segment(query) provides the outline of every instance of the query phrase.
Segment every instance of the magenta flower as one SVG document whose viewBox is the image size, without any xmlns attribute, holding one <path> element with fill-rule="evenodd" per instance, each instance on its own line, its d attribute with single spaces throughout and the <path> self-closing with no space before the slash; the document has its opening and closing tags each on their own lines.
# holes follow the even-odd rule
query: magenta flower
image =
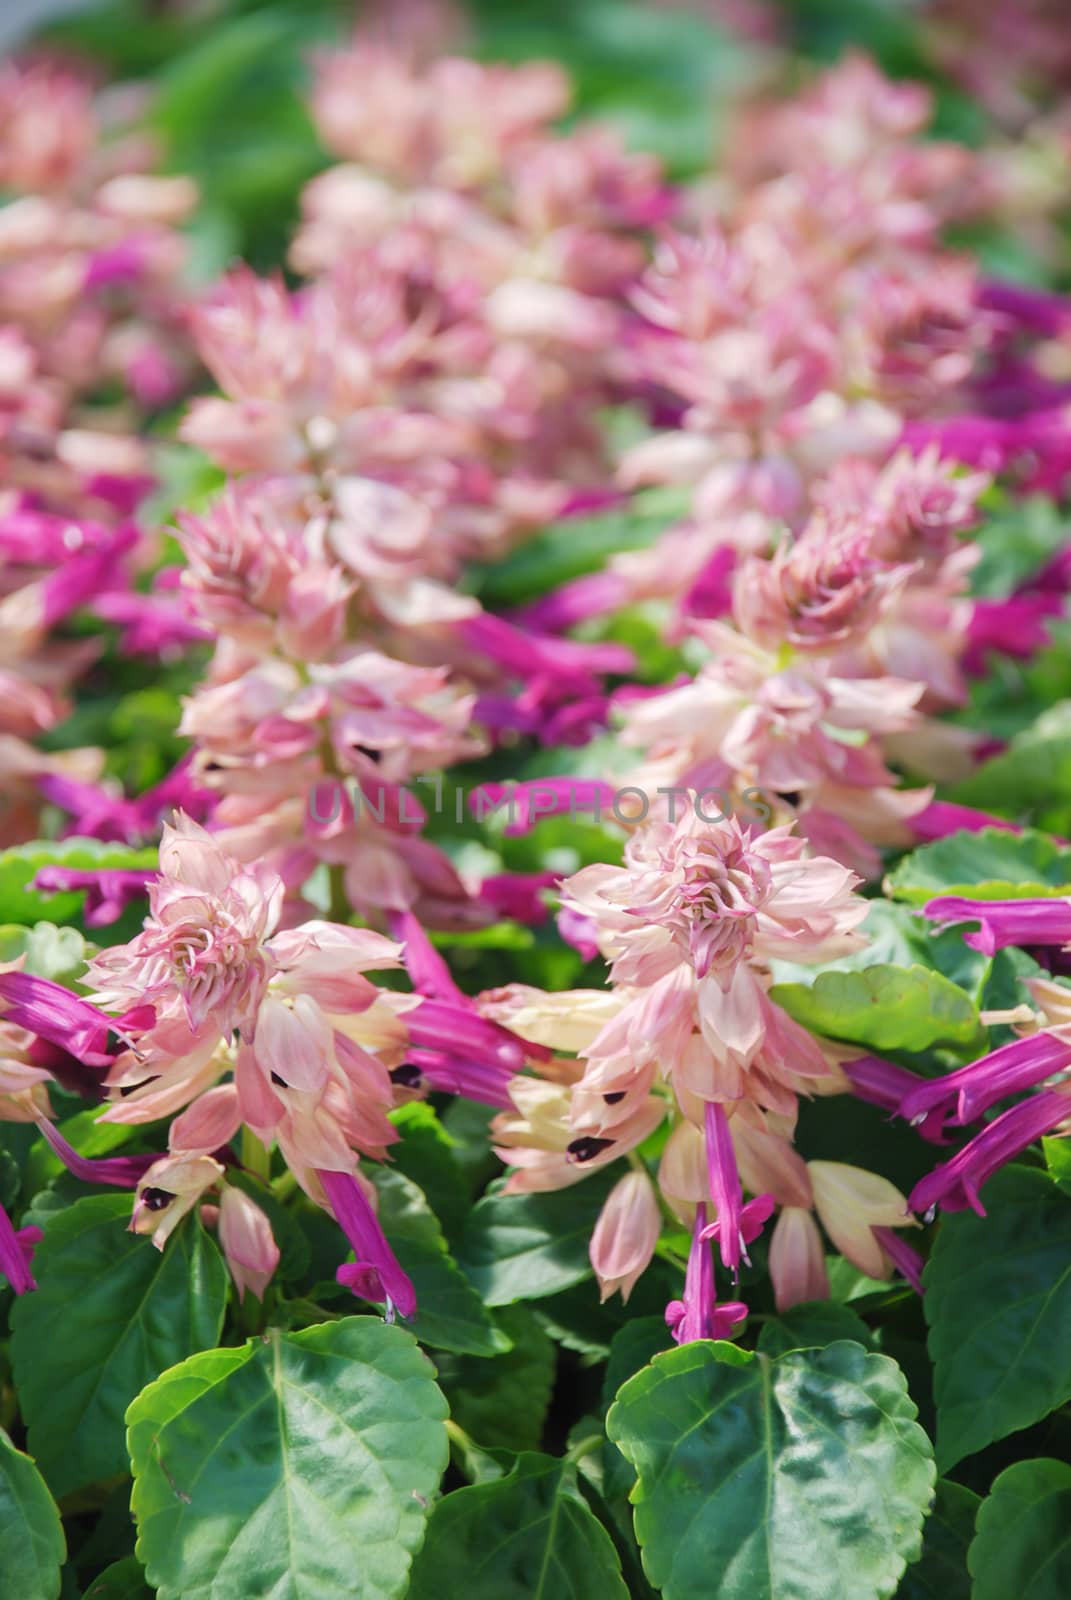
<svg viewBox="0 0 1071 1600">
<path fill-rule="evenodd" d="M 995 828 L 1015 833 L 1023 831 L 1016 824 L 1003 818 L 975 809 L 944 801 L 932 801 L 910 818 L 911 831 L 919 842 L 932 842 L 960 831 L 978 832 L 987 828 Z"/>
<path fill-rule="evenodd" d="M 929 900 L 922 913 L 931 920 L 944 924 L 978 921 L 979 931 L 964 934 L 964 943 L 988 956 L 1008 946 L 1050 945 L 1071 946 L 1071 900 L 1060 896 L 1006 900 L 976 900 L 954 896 L 942 896 Z"/>
<path fill-rule="evenodd" d="M 119 919 L 131 903 L 147 897 L 149 884 L 155 879 L 155 871 L 147 869 L 77 869 L 58 866 L 47 866 L 40 869 L 34 880 L 34 887 L 44 893 L 85 891 L 84 918 L 87 926 L 93 927 L 110 925 Z"/>
<path fill-rule="evenodd" d="M 457 1095 L 504 1110 L 513 1108 L 510 1087 L 514 1070 L 496 1061 L 471 1058 L 447 1048 L 439 1050 L 413 1048 L 408 1051 L 406 1063 L 391 1072 L 392 1081 L 400 1088 L 418 1090 L 428 1088 Z"/>
<path fill-rule="evenodd" d="M 37 1288 L 31 1269 L 31 1264 L 35 1245 L 44 1237 L 40 1227 L 26 1227 L 15 1231 L 4 1209 L 0 1207 L 0 1270 L 17 1296 Z"/>
<path fill-rule="evenodd" d="M 114 1053 L 107 1048 L 108 1035 L 117 1022 L 55 982 L 19 971 L 0 971 L 0 1013 L 9 1024 L 20 1027 L 57 1046 L 88 1066 L 105 1067 L 111 1065 Z"/>
<path fill-rule="evenodd" d="M 986 1214 L 978 1193 L 993 1174 L 1024 1151 L 1038 1138 L 1051 1132 L 1071 1116 L 1071 1100 L 1065 1088 L 1042 1090 L 1001 1113 L 947 1162 L 939 1166 L 919 1182 L 912 1191 L 909 1203 L 914 1212 L 925 1217 L 931 1216 L 939 1206 L 946 1210 L 974 1209 L 982 1217 Z"/>
<path fill-rule="evenodd" d="M 925 1264 L 924 1259 L 895 1229 L 885 1226 L 875 1226 L 872 1231 L 880 1246 L 896 1268 L 918 1294 L 923 1294 L 922 1273 Z"/>
<path fill-rule="evenodd" d="M 974 1062 L 936 1079 L 918 1082 L 904 1095 L 899 1105 L 899 1114 L 914 1124 L 961 1126 L 976 1120 L 1002 1098 L 1034 1087 L 1071 1066 L 1071 1046 L 1056 1032 L 1045 1030 L 1014 1040 Z"/>
<path fill-rule="evenodd" d="M 345 1172 L 321 1170 L 317 1174 L 331 1209 L 350 1242 L 357 1262 L 340 1266 L 336 1278 L 363 1299 L 385 1302 L 388 1321 L 396 1310 L 402 1317 L 411 1317 L 417 1309 L 416 1295 L 412 1282 L 401 1268 L 382 1231 L 361 1179 Z"/>
<path fill-rule="evenodd" d="M 735 1153 L 724 1106 L 709 1100 L 705 1108 L 704 1131 L 710 1193 L 716 1214 L 721 1260 L 736 1278 L 742 1253 L 746 1255 L 742 1230 L 743 1197 Z"/>
<path fill-rule="evenodd" d="M 715 1296 L 714 1271 L 710 1248 L 705 1237 L 707 1212 L 705 1204 L 698 1203 L 682 1299 L 670 1302 L 666 1308 L 666 1322 L 676 1343 L 682 1344 L 700 1339 L 727 1339 L 747 1316 L 749 1308 L 741 1302 L 729 1302 L 719 1305 Z"/>
<path fill-rule="evenodd" d="M 149 1169 L 163 1158 L 159 1152 L 98 1158 L 88 1158 L 80 1155 L 47 1118 L 41 1118 L 38 1122 L 39 1132 L 68 1170 L 83 1181 L 121 1188 L 136 1189 Z"/>
</svg>

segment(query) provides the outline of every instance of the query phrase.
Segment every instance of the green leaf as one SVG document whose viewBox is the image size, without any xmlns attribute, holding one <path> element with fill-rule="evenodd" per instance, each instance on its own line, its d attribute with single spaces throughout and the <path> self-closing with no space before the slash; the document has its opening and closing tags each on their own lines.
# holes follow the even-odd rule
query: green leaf
<svg viewBox="0 0 1071 1600">
<path fill-rule="evenodd" d="M 481 1199 L 470 1214 L 457 1252 L 464 1271 L 487 1305 L 498 1306 L 551 1295 L 581 1280 L 592 1272 L 588 1250 L 593 1227 L 618 1173 L 599 1171 L 581 1183 L 564 1190 L 521 1195 L 492 1194 Z"/>
<path fill-rule="evenodd" d="M 61 1583 L 60 1571 L 66 1556 L 66 1544 L 58 1510 L 34 1461 L 14 1446 L 6 1433 L 0 1428 L 0 1593 L 18 1600 L 57 1600 Z"/>
<path fill-rule="evenodd" d="M 83 1600 L 153 1600 L 152 1592 L 146 1583 L 144 1573 L 139 1562 L 133 1557 L 128 1557 L 111 1565 L 94 1580 L 84 1594 Z"/>
<path fill-rule="evenodd" d="M 423 1191 L 448 1241 L 453 1241 L 460 1233 L 471 1206 L 463 1173 L 455 1152 L 455 1142 L 432 1107 L 423 1101 L 413 1101 L 392 1112 L 390 1119 L 399 1130 L 401 1138 L 391 1149 L 392 1163 Z"/>
<path fill-rule="evenodd" d="M 1071 882 L 1071 848 L 1060 847 L 1046 835 L 1031 829 L 1016 833 L 1007 829 L 986 828 L 976 832 L 962 831 L 922 847 L 903 858 L 885 880 L 886 891 L 895 899 L 919 905 L 941 894 L 977 899 L 1028 898 L 1063 893 Z"/>
<path fill-rule="evenodd" d="M 20 1298 L 12 1312 L 12 1355 L 15 1377 L 32 1451 L 57 1496 L 126 1469 L 123 1412 L 135 1395 L 164 1369 L 219 1340 L 229 1281 L 219 1252 L 197 1223 L 182 1224 L 162 1254 L 145 1238 L 129 1233 L 130 1196 L 104 1195 L 86 1198 L 44 1219 L 44 1237 L 33 1259 L 38 1291 Z"/>
<path fill-rule="evenodd" d="M 137 1552 L 161 1600 L 307 1600 L 307 1596 L 358 1595 L 364 1600 L 390 1600 L 405 1593 L 412 1553 L 422 1540 L 427 1509 L 447 1460 L 446 1405 L 429 1363 L 407 1331 L 370 1317 L 353 1317 L 290 1334 L 274 1329 L 235 1352 L 211 1352 L 225 1358 L 214 1371 L 207 1357 L 190 1362 L 193 1393 L 175 1389 L 187 1380 L 182 1366 L 145 1390 L 127 1412 L 135 1477 L 132 1505 L 138 1528 Z"/>
<path fill-rule="evenodd" d="M 669 1600 L 877 1600 L 892 1595 L 907 1562 L 917 1558 L 934 1482 L 932 1451 L 896 1363 L 848 1341 L 772 1359 L 723 1343 L 695 1342 L 660 1356 L 624 1386 L 607 1418 L 608 1433 L 636 1469 L 635 1523 L 648 1579 Z"/>
<path fill-rule="evenodd" d="M 776 984 L 770 991 L 770 997 L 806 1028 L 818 1034 L 879 1050 L 923 1051 L 937 1044 L 965 1047 L 985 1040 L 977 1009 L 968 995 L 939 973 L 921 966 L 901 967 L 878 965 L 854 972 L 824 971 L 810 987 L 798 983 Z"/>
<path fill-rule="evenodd" d="M 1066 515 L 1051 498 L 1036 495 L 1016 498 L 987 519 L 972 536 L 981 549 L 981 559 L 971 574 L 971 589 L 974 594 L 997 597 L 1006 597 L 1067 542 Z"/>
<path fill-rule="evenodd" d="M 578 1491 L 574 1467 L 561 1460 L 525 1452 L 506 1477 L 452 1492 L 437 1504 L 429 1521 L 426 1541 L 414 1563 L 409 1600 L 441 1600 L 441 1596 L 465 1596 L 467 1600 L 629 1600 L 613 1542 Z"/>
<path fill-rule="evenodd" d="M 1071 1238 L 1071 1199 L 1041 1171 L 1014 1165 L 995 1175 L 984 1188 L 985 1218 L 967 1210 L 944 1217 L 924 1277 L 924 1309 L 930 1330 L 928 1345 L 935 1368 L 938 1460 L 942 1470 L 1012 1432 L 1032 1424 L 1071 1398 Z"/>
<path fill-rule="evenodd" d="M 846 1306 L 831 1301 L 801 1303 L 772 1318 L 762 1326 L 756 1348 L 770 1356 L 779 1356 L 793 1350 L 827 1346 L 840 1340 L 851 1340 L 868 1347 L 873 1343 L 870 1330 L 860 1317 Z"/>
<path fill-rule="evenodd" d="M 510 1341 L 495 1324 L 482 1301 L 449 1252 L 437 1220 L 417 1185 L 400 1173 L 382 1166 L 376 1168 L 373 1178 L 379 1195 L 379 1219 L 402 1267 L 413 1281 L 419 1309 L 407 1326 L 421 1342 L 457 1353 L 492 1356 L 510 1349 Z"/>
<path fill-rule="evenodd" d="M 1042 1458 L 1018 1462 L 999 1475 L 977 1514 L 977 1531 L 968 1553 L 968 1566 L 974 1581 L 971 1600 L 1005 1600 L 1012 1595 L 1021 1595 L 1033 1600 L 1066 1600 L 1071 1588 L 1071 1466 L 1060 1460 Z"/>
<path fill-rule="evenodd" d="M 1012 738 L 1005 750 L 976 769 L 972 775 L 950 792 L 954 800 L 1060 831 L 1064 829 L 1071 799 L 1071 698 L 1049 705 L 1030 726 Z"/>
<path fill-rule="evenodd" d="M 477 1444 L 489 1449 L 536 1449 L 540 1443 L 553 1385 L 555 1369 L 555 1352 L 553 1344 L 526 1306 L 503 1307 L 497 1318 L 513 1345 L 508 1352 L 488 1360 L 469 1357 L 437 1359 L 441 1384 L 449 1399 L 452 1416 Z"/>
<path fill-rule="evenodd" d="M 95 839 L 74 837 L 58 841 L 37 841 L 0 852 L 0 923 L 31 926 L 46 919 L 57 925 L 75 922 L 80 915 L 85 896 L 84 891 L 64 891 L 54 894 L 45 894 L 30 887 L 36 875 L 45 866 L 55 864 L 70 868 L 101 869 L 105 868 L 156 869 L 157 849 L 136 850 L 121 845 L 105 844 Z"/>
<path fill-rule="evenodd" d="M 679 492 L 660 492 L 638 495 L 626 511 L 611 511 L 583 518 L 572 518 L 548 527 L 507 557 L 485 566 L 476 565 L 471 572 L 477 592 L 486 606 L 523 605 L 566 582 L 598 569 L 609 555 L 624 550 L 644 548 L 654 540 L 683 508 Z"/>
<path fill-rule="evenodd" d="M 1053 1180 L 1063 1192 L 1071 1195 L 1071 1140 L 1065 1137 L 1047 1137 L 1042 1139 L 1042 1147 L 1048 1171 Z"/>
<path fill-rule="evenodd" d="M 82 975 L 86 960 L 86 941 L 81 933 L 73 927 L 60 928 L 49 922 L 41 922 L 30 928 L 9 924 L 0 927 L 0 962 L 11 962 L 21 956 L 25 957 L 23 971 L 70 986 Z"/>
<path fill-rule="evenodd" d="M 925 1525 L 922 1558 L 910 1566 L 897 1592 L 897 1600 L 970 1600 L 970 1584 L 967 1566 L 967 1553 L 974 1531 L 976 1514 L 980 1503 L 979 1495 L 957 1483 L 939 1478 L 937 1483 L 935 1505 Z"/>
<path fill-rule="evenodd" d="M 603 1385 L 603 1398 L 604 1408 L 608 1407 L 623 1384 L 652 1360 L 654 1356 L 667 1350 L 673 1342 L 664 1317 L 637 1317 L 624 1325 L 613 1337 Z"/>
</svg>

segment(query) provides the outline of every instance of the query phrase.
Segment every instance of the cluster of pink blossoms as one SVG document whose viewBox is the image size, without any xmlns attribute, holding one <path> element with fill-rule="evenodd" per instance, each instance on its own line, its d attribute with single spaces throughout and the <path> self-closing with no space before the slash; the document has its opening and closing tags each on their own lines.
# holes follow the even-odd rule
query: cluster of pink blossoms
<svg viewBox="0 0 1071 1600">
<path fill-rule="evenodd" d="M 933 801 L 931 784 L 970 769 L 976 742 L 945 720 L 989 651 L 1032 652 L 1062 598 L 1031 589 L 998 604 L 970 598 L 974 527 L 990 484 L 1061 487 L 1071 467 L 1057 368 L 1071 338 L 1071 315 L 1053 298 L 986 283 L 943 243 L 943 229 L 990 203 L 981 166 L 964 148 L 926 139 L 930 96 L 853 56 L 789 102 L 749 108 L 739 156 L 716 181 L 680 191 L 600 126 L 557 131 L 569 88 L 554 66 L 489 67 L 367 35 L 317 64 L 312 111 L 334 164 L 307 187 L 291 256 L 297 288 L 238 267 L 188 312 L 192 345 L 220 392 L 193 400 L 180 433 L 230 480 L 213 502 L 177 517 L 183 567 L 157 574 L 154 596 L 130 592 L 141 544 L 131 519 L 148 471 L 137 416 L 172 395 L 193 359 L 178 340 L 172 288 L 188 185 L 147 177 L 123 143 L 99 149 L 82 86 L 44 69 L 16 70 L 0 148 L 4 187 L 27 192 L 0 213 L 2 445 L 12 487 L 4 505 L 0 746 L 5 778 L 27 779 L 28 833 L 45 799 L 73 813 L 79 833 L 139 841 L 168 807 L 158 872 L 47 869 L 38 886 L 89 889 L 87 920 L 103 926 L 148 893 L 143 932 L 93 957 L 88 1001 L 17 969 L 0 972 L 0 1115 L 33 1122 L 78 1176 L 135 1189 L 133 1227 L 161 1245 L 194 1206 L 215 1220 L 239 1290 L 264 1296 L 280 1254 L 253 1189 L 277 1150 L 297 1185 L 338 1221 L 356 1255 L 338 1274 L 359 1295 L 411 1315 L 416 1296 L 380 1228 L 366 1164 L 390 1160 L 399 1106 L 436 1090 L 487 1103 L 511 1194 L 564 1188 L 625 1157 L 590 1244 L 603 1294 L 630 1292 L 669 1223 L 691 1235 L 684 1290 L 666 1314 L 678 1341 L 730 1332 L 748 1308 L 716 1294 L 713 1244 L 731 1282 L 763 1229 L 779 1308 L 828 1293 L 822 1231 L 864 1274 L 919 1276 L 908 1199 L 879 1175 L 796 1151 L 800 1098 L 852 1092 L 939 1133 L 1071 1065 L 1058 993 L 1034 986 L 1051 1024 L 936 1084 L 808 1033 L 772 999 L 772 962 L 830 962 L 864 946 L 862 880 L 879 874 L 883 851 L 981 820 Z M 461 992 L 427 934 L 544 917 L 551 875 L 466 872 L 429 831 L 421 781 L 521 740 L 581 746 L 610 723 L 629 761 L 631 793 L 661 798 L 625 826 L 624 865 L 590 865 L 559 884 L 562 935 L 610 965 L 608 987 L 551 994 L 514 984 L 473 998 Z M 62 714 L 58 694 L 87 651 L 47 631 L 82 606 L 128 629 L 128 648 L 211 644 L 204 675 L 182 708 L 190 757 L 157 791 L 127 801 L 98 785 L 92 759 L 52 763 L 24 740 Z M 678 491 L 686 512 L 657 538 L 506 619 L 486 610 L 466 583 L 471 562 L 495 562 L 551 521 L 625 502 L 653 487 Z M 910 1198 L 916 1211 L 967 1201 L 1017 1140 L 1063 1124 L 1067 1096 L 1057 1084 L 999 1118 Z M 101 1119 L 131 1125 L 170 1119 L 167 1153 L 87 1161 L 51 1125 L 50 1080 L 108 1102 Z M 695 673 L 655 690 L 629 683 L 631 653 L 598 637 L 599 618 L 639 602 L 681 648 Z M 1053 902 L 990 905 L 981 938 L 1071 943 Z M 0 1262 L 16 1288 L 30 1288 L 29 1245 L 0 1223 Z M 646 434 L 614 464 L 599 413 L 613 405 Z M 130 391 L 121 414 L 79 427 L 106 373 Z M 742 802 L 759 792 L 766 829 L 738 821 Z M 410 988 L 382 987 L 366 975 L 404 967 Z M 963 906 L 933 903 L 935 921 L 959 919 Z M 714 791 L 720 813 L 680 802 Z"/>
<path fill-rule="evenodd" d="M 146 417 L 179 395 L 193 368 L 181 323 L 179 279 L 185 252 L 177 226 L 193 208 L 198 195 L 188 179 L 153 176 L 146 169 L 154 154 L 142 137 L 106 127 L 106 108 L 95 100 L 91 84 L 61 65 L 7 62 L 0 72 L 0 275 L 0 778 L 0 842 L 12 843 L 38 836 L 43 797 L 64 803 L 71 788 L 99 776 L 104 752 L 86 749 L 50 756 L 34 748 L 34 740 L 68 714 L 70 685 L 95 660 L 99 640 L 56 637 L 73 612 L 86 609 L 126 630 L 129 647 L 142 648 L 138 629 L 153 609 L 131 586 L 151 554 L 131 517 L 152 482 L 150 453 L 140 434 Z"/>
<path fill-rule="evenodd" d="M 514 1170 L 507 1186 L 514 1193 L 561 1187 L 632 1151 L 668 1122 L 655 1184 L 638 1160 L 610 1193 L 593 1236 L 591 1258 L 605 1296 L 619 1289 L 626 1297 L 655 1252 L 664 1206 L 692 1230 L 693 1244 L 684 1299 L 668 1313 L 677 1340 L 719 1336 L 747 1313 L 739 1301 L 718 1308 L 713 1293 L 707 1240 L 716 1238 L 722 1264 L 733 1273 L 776 1206 L 780 1211 L 770 1242 L 770 1268 L 779 1307 L 829 1293 L 815 1210 L 839 1249 L 871 1276 L 887 1276 L 893 1257 L 881 1231 L 910 1225 L 905 1198 L 881 1177 L 841 1163 L 803 1161 L 792 1147 L 799 1096 L 843 1088 L 835 1048 L 810 1035 L 769 998 L 771 959 L 821 964 L 866 943 L 857 931 L 868 906 L 853 890 L 858 880 L 834 860 L 810 854 L 788 826 L 754 834 L 731 819 L 711 825 L 690 812 L 678 822 L 649 822 L 629 839 L 623 867 L 589 866 L 563 884 L 563 902 L 610 965 L 611 989 L 547 995 L 515 986 L 483 997 L 483 1012 L 534 1043 L 575 1052 L 577 1061 L 555 1058 L 510 1085 L 514 1107 L 494 1123 L 499 1154 Z"/>
</svg>

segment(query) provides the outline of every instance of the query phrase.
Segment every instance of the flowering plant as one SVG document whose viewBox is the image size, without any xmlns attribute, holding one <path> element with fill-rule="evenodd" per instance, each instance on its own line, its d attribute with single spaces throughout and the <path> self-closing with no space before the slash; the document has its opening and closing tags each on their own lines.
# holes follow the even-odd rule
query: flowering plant
<svg viewBox="0 0 1071 1600">
<path fill-rule="evenodd" d="M 1044 0 L 991 7 L 969 72 L 961 59 L 967 7 L 936 0 L 828 57 L 805 0 L 598 1 L 566 26 L 534 2 L 529 25 L 428 0 L 365 7 L 356 30 L 325 0 L 310 8 L 170 8 L 108 45 L 85 18 L 0 68 L 0 1412 L 0 1595 L 215 1600 L 596 1596 L 601 1600 L 861 1600 L 1071 1592 L 1067 1541 L 1071 1178 L 1071 687 L 1068 671 L 1071 313 L 1067 282 L 1068 57 Z"/>
</svg>

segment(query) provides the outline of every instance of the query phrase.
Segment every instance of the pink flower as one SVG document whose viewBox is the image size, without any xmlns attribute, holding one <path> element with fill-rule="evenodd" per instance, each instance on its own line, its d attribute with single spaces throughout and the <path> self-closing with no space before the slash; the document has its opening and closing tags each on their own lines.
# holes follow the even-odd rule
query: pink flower
<svg viewBox="0 0 1071 1600">
<path fill-rule="evenodd" d="M 348 1172 L 320 1171 L 318 1176 L 329 1206 L 349 1240 L 356 1256 L 356 1262 L 339 1267 L 336 1277 L 362 1298 L 385 1302 L 388 1321 L 392 1320 L 395 1311 L 403 1317 L 411 1317 L 417 1309 L 415 1290 L 411 1281 L 401 1268 L 382 1231 L 369 1196 L 370 1186 L 360 1177 Z"/>
<path fill-rule="evenodd" d="M 227 1184 L 223 1190 L 219 1216 L 219 1234 L 222 1247 L 241 1300 L 248 1288 L 259 1299 L 263 1300 L 266 1287 L 278 1265 L 280 1253 L 274 1239 L 270 1224 L 262 1209 L 242 1190 Z"/>
<path fill-rule="evenodd" d="M 160 1159 L 147 1170 L 137 1186 L 129 1231 L 141 1234 L 150 1234 L 155 1248 L 162 1250 L 177 1225 L 223 1177 L 224 1169 L 221 1163 L 208 1156 L 190 1156 L 180 1152 Z"/>
<path fill-rule="evenodd" d="M 682 1300 L 670 1302 L 666 1309 L 666 1322 L 676 1343 L 682 1344 L 699 1339 L 725 1339 L 730 1337 L 748 1314 L 747 1305 L 737 1302 L 717 1303 L 715 1296 L 714 1273 L 710 1249 L 705 1237 L 706 1207 L 701 1203 L 697 1208 Z"/>
<path fill-rule="evenodd" d="M 874 559 L 866 531 L 847 536 L 809 530 L 795 545 L 783 544 L 769 562 L 753 558 L 740 566 L 736 575 L 734 612 L 739 625 L 748 636 L 774 650 L 785 643 L 799 649 L 833 651 L 861 641 L 892 605 L 912 574 L 909 566 L 894 567 Z"/>
<path fill-rule="evenodd" d="M 724 993 L 729 990 L 739 966 L 776 957 L 818 962 L 858 947 L 861 941 L 854 931 L 867 913 L 865 904 L 854 896 L 855 876 L 829 859 L 804 857 L 802 842 L 783 827 L 760 834 L 743 829 L 735 818 L 709 824 L 690 807 L 676 824 L 654 820 L 629 840 L 623 868 L 597 866 L 584 869 L 564 885 L 563 903 L 594 918 L 602 931 L 602 942 L 617 982 L 649 984 L 687 962 L 700 980 L 711 978 Z"/>
<path fill-rule="evenodd" d="M 1058 945 L 1066 947 L 1071 943 L 1071 901 L 1063 897 L 979 901 L 955 896 L 942 896 L 929 900 L 922 911 L 928 919 L 943 924 L 978 922 L 980 930 L 963 935 L 965 944 L 988 955 L 1012 945 Z"/>
<path fill-rule="evenodd" d="M 634 1169 L 619 1180 L 604 1204 L 590 1241 L 590 1256 L 600 1287 L 600 1298 L 604 1301 L 620 1289 L 623 1301 L 627 1301 L 636 1281 L 649 1264 L 661 1231 L 661 1217 L 656 1192 L 645 1172 Z"/>
<path fill-rule="evenodd" d="M 220 1033 L 252 1028 L 275 965 L 266 945 L 278 922 L 284 890 L 280 879 L 263 866 L 242 871 L 199 826 L 180 816 L 176 825 L 164 827 L 160 856 L 162 874 L 149 889 L 151 913 L 145 930 L 128 945 L 105 950 L 89 967 L 90 980 L 98 985 L 97 1002 L 112 1006 L 144 1000 L 170 1014 L 180 1005 L 193 1031 L 210 1017 Z"/>
<path fill-rule="evenodd" d="M 862 1272 L 872 1278 L 884 1278 L 888 1272 L 888 1259 L 873 1231 L 877 1227 L 896 1229 L 915 1225 L 905 1197 L 888 1181 L 873 1173 L 843 1163 L 824 1161 L 812 1161 L 807 1163 L 818 1216 L 837 1249 Z"/>
<path fill-rule="evenodd" d="M 820 1233 L 809 1209 L 787 1206 L 780 1213 L 771 1236 L 769 1268 L 774 1287 L 776 1308 L 782 1312 L 799 1303 L 829 1298 L 829 1286 Z"/>
</svg>

